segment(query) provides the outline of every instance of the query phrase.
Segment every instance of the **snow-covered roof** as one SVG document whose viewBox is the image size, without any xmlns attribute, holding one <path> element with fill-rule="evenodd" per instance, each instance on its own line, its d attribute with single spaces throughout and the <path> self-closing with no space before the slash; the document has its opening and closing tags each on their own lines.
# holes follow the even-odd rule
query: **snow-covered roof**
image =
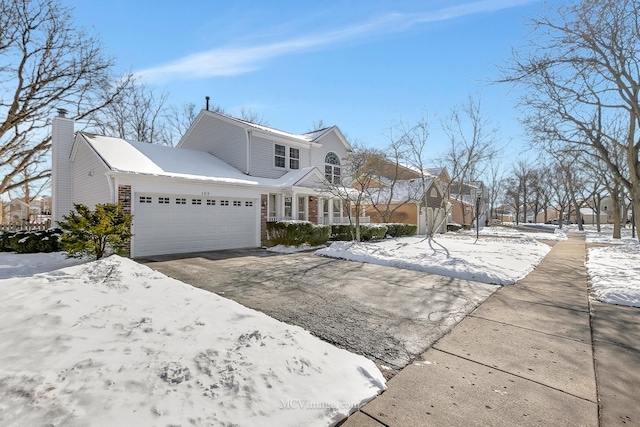
<svg viewBox="0 0 640 427">
<path fill-rule="evenodd" d="M 79 132 L 80 136 L 90 145 L 112 171 L 134 174 L 157 176 L 164 176 L 242 185 L 255 186 L 259 185 L 277 187 L 286 187 L 294 185 L 316 169 L 312 167 L 289 171 L 279 178 L 275 179 L 249 176 L 210 153 L 194 150 L 154 144 L 130 141 L 124 139 Z"/>
<path fill-rule="evenodd" d="M 368 194 L 367 199 L 373 203 L 378 203 L 382 201 L 388 202 L 387 201 L 399 203 L 403 202 L 420 200 L 424 196 L 423 188 L 428 189 L 433 181 L 433 178 L 426 179 L 424 188 L 420 179 L 401 180 L 397 181 L 391 186 L 390 182 L 385 182 L 386 178 L 381 178 L 379 181 L 384 185 L 381 187 L 369 188 L 366 193 Z M 393 189 L 393 195 L 391 192 Z"/>
</svg>

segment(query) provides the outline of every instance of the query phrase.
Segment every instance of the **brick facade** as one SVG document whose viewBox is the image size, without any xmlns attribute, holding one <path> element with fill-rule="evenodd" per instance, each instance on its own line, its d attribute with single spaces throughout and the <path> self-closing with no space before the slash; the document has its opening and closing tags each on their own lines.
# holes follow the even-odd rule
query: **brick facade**
<svg viewBox="0 0 640 427">
<path fill-rule="evenodd" d="M 309 211 L 308 215 L 308 219 L 311 223 L 316 224 L 318 223 L 318 209 L 319 201 L 318 197 L 310 196 L 309 195 L 308 202 L 308 207 Z"/>
<path fill-rule="evenodd" d="M 131 209 L 132 198 L 130 185 L 118 185 L 118 202 L 126 214 L 131 214 L 132 210 Z M 129 238 L 126 243 L 124 249 L 129 257 L 131 253 L 131 241 Z"/>
</svg>

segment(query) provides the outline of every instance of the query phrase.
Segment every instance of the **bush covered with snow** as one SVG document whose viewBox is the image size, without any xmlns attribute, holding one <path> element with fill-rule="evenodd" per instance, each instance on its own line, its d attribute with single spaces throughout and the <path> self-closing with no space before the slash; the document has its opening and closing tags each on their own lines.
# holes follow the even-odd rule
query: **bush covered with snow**
<svg viewBox="0 0 640 427">
<path fill-rule="evenodd" d="M 329 238 L 331 227 L 326 225 L 316 225 L 306 221 L 281 221 L 267 223 L 267 246 L 275 246 L 279 245 L 288 246 L 300 246 L 306 244 L 312 246 L 320 246 L 327 242 Z"/>
<path fill-rule="evenodd" d="M 6 232 L 0 233 L 0 249 L 3 251 L 13 251 L 19 253 L 26 253 L 55 252 L 60 250 L 60 240 L 61 230 L 57 228 L 51 228 L 53 229 L 29 231 Z"/>
</svg>

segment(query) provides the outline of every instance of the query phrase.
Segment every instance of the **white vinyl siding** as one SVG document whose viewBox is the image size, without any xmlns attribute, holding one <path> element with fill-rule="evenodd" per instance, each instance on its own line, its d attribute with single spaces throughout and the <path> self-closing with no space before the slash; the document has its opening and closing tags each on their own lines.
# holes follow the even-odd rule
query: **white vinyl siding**
<svg viewBox="0 0 640 427">
<path fill-rule="evenodd" d="M 315 166 L 324 174 L 325 157 L 327 153 L 332 152 L 336 153 L 340 159 L 342 164 L 344 158 L 347 156 L 347 152 L 346 148 L 334 132 L 329 132 L 317 141 L 318 143 L 322 144 L 322 147 L 315 147 L 312 151 L 312 165 Z"/>
<path fill-rule="evenodd" d="M 234 124 L 213 116 L 203 115 L 198 123 L 180 144 L 180 148 L 188 148 L 208 152 L 212 154 L 242 171 L 246 173 L 247 161 L 247 136 L 246 132 L 242 126 Z"/>
<path fill-rule="evenodd" d="M 278 178 L 287 172 L 286 168 L 276 168 L 274 165 L 274 157 L 275 153 L 274 148 L 274 142 L 270 140 L 253 135 L 252 134 L 251 143 L 251 175 L 253 176 L 269 178 Z M 285 158 L 286 156 L 286 146 L 285 148 Z"/>
<path fill-rule="evenodd" d="M 270 178 L 279 178 L 291 169 L 291 149 L 298 150 L 299 159 L 298 160 L 298 169 L 304 168 L 309 166 L 309 149 L 298 146 L 293 146 L 284 142 L 276 141 L 252 135 L 251 142 L 251 176 Z M 285 167 L 275 167 L 276 144 L 284 147 L 284 154 Z"/>
<path fill-rule="evenodd" d="M 102 161 L 89 145 L 83 140 L 79 140 L 78 146 L 76 147 L 75 156 L 73 160 L 73 180 L 74 184 L 73 193 L 73 203 L 81 203 L 93 209 L 96 204 L 113 202 L 109 185 L 108 179 L 105 175 L 107 168 Z"/>
</svg>

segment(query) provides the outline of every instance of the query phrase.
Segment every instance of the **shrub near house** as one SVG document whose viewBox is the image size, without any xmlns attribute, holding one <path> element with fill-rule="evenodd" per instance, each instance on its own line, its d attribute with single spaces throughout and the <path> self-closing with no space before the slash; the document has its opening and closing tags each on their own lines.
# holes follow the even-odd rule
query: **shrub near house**
<svg viewBox="0 0 640 427">
<path fill-rule="evenodd" d="M 23 253 L 55 252 L 60 250 L 60 236 L 62 232 L 59 228 L 51 228 L 53 229 L 30 231 L 4 232 L 0 233 L 0 251 Z"/>
<path fill-rule="evenodd" d="M 63 216 L 63 220 L 59 224 L 64 231 L 61 241 L 62 247 L 67 253 L 67 257 L 81 257 L 85 255 L 99 259 L 110 251 L 117 254 L 122 254 L 126 252 L 125 247 L 131 235 L 130 230 L 133 216 L 125 213 L 119 204 L 106 203 L 97 205 L 93 212 L 87 206 L 80 204 L 74 204 L 74 209 L 68 216 Z"/>
<path fill-rule="evenodd" d="M 300 246 L 304 244 L 312 246 L 318 246 L 328 242 L 331 230 L 331 226 L 325 225 L 316 225 L 306 221 L 280 221 L 278 222 L 267 223 L 267 246 L 283 245 L 286 246 Z"/>
</svg>

